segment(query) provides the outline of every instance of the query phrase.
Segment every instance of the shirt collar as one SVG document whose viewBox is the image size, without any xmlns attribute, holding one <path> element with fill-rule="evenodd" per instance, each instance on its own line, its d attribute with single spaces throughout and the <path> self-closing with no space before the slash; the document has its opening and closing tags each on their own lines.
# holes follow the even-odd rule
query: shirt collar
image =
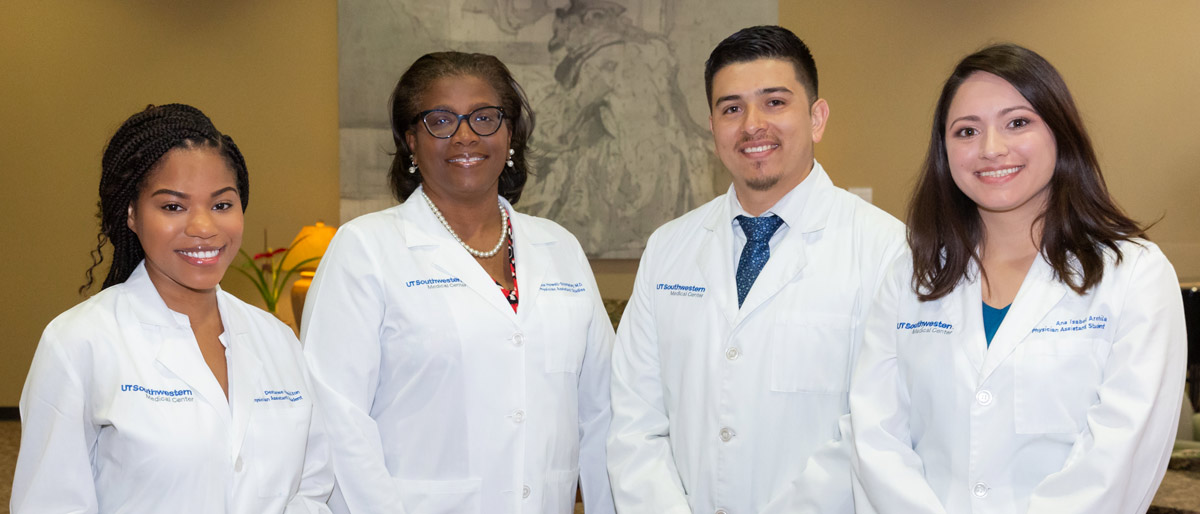
<svg viewBox="0 0 1200 514">
<path fill-rule="evenodd" d="M 808 202 L 812 191 L 819 180 L 817 177 L 824 174 L 823 167 L 814 159 L 812 169 L 802 182 L 787 193 L 775 204 L 759 216 L 768 216 L 773 214 L 779 216 L 787 226 L 797 226 L 801 221 L 804 208 Z M 728 221 L 734 227 L 738 227 L 736 219 L 739 215 L 753 217 L 745 211 L 737 198 L 735 189 L 730 185 L 728 197 L 730 217 Z"/>
</svg>

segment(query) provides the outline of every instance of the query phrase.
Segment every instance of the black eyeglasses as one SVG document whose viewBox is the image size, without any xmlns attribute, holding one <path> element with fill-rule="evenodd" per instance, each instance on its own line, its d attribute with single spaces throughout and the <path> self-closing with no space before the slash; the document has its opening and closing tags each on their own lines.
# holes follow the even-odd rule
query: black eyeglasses
<svg viewBox="0 0 1200 514">
<path fill-rule="evenodd" d="M 466 119 L 471 130 L 480 136 L 490 136 L 498 131 L 502 123 L 504 115 L 502 108 L 497 106 L 485 106 L 477 109 L 467 114 L 458 114 L 451 111 L 440 109 L 427 110 L 419 113 L 414 117 L 411 123 L 415 124 L 420 120 L 431 136 L 441 139 L 449 138 L 458 131 L 462 121 Z"/>
</svg>

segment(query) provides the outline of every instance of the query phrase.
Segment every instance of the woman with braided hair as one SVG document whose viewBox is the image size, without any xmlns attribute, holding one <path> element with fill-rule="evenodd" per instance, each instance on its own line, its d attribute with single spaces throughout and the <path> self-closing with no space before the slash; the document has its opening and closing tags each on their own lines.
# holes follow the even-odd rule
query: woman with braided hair
<svg viewBox="0 0 1200 514">
<path fill-rule="evenodd" d="M 112 244 L 112 262 L 100 292 L 51 321 L 40 340 L 21 398 L 22 438 L 13 484 L 11 510 L 14 514 L 35 513 L 306 513 L 329 512 L 324 504 L 333 486 L 327 447 L 313 405 L 300 347 L 290 328 L 220 289 L 219 282 L 239 251 L 249 193 L 246 163 L 231 137 L 221 134 L 201 111 L 184 104 L 153 106 L 128 118 L 108 143 L 102 162 L 98 243 L 83 291 L 91 285 L 106 242 Z"/>
</svg>

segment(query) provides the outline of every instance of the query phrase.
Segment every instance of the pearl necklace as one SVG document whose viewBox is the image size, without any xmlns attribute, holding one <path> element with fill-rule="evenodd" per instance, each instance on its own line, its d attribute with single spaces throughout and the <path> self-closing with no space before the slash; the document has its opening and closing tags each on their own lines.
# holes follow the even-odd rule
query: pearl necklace
<svg viewBox="0 0 1200 514">
<path fill-rule="evenodd" d="M 427 195 L 422 191 L 422 196 L 438 220 L 460 245 L 472 255 L 478 258 L 490 258 L 497 254 L 507 239 L 508 231 L 507 225 L 508 219 L 508 214 L 501 201 L 497 200 L 501 217 L 501 233 L 500 238 L 496 245 L 489 251 L 485 252 L 477 250 L 467 245 L 453 229 L 441 212 Z"/>
</svg>

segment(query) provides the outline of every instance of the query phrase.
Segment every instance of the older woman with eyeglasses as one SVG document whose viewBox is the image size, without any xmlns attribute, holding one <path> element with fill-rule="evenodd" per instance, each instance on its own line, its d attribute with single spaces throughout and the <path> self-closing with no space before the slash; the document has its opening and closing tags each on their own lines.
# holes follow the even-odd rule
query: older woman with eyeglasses
<svg viewBox="0 0 1200 514">
<path fill-rule="evenodd" d="M 301 336 L 331 432 L 337 486 L 330 504 L 335 513 L 572 513 L 577 484 L 581 484 L 587 513 L 614 513 L 605 466 L 604 440 L 609 423 L 609 362 L 613 333 L 587 260 L 575 238 L 557 224 L 513 211 L 527 177 L 527 144 L 534 118 L 521 89 L 502 62 L 489 55 L 442 52 L 422 56 L 403 74 L 392 95 L 390 112 L 396 151 L 389 177 L 400 205 L 353 220 L 339 230 L 321 264 L 306 301 Z"/>
</svg>

